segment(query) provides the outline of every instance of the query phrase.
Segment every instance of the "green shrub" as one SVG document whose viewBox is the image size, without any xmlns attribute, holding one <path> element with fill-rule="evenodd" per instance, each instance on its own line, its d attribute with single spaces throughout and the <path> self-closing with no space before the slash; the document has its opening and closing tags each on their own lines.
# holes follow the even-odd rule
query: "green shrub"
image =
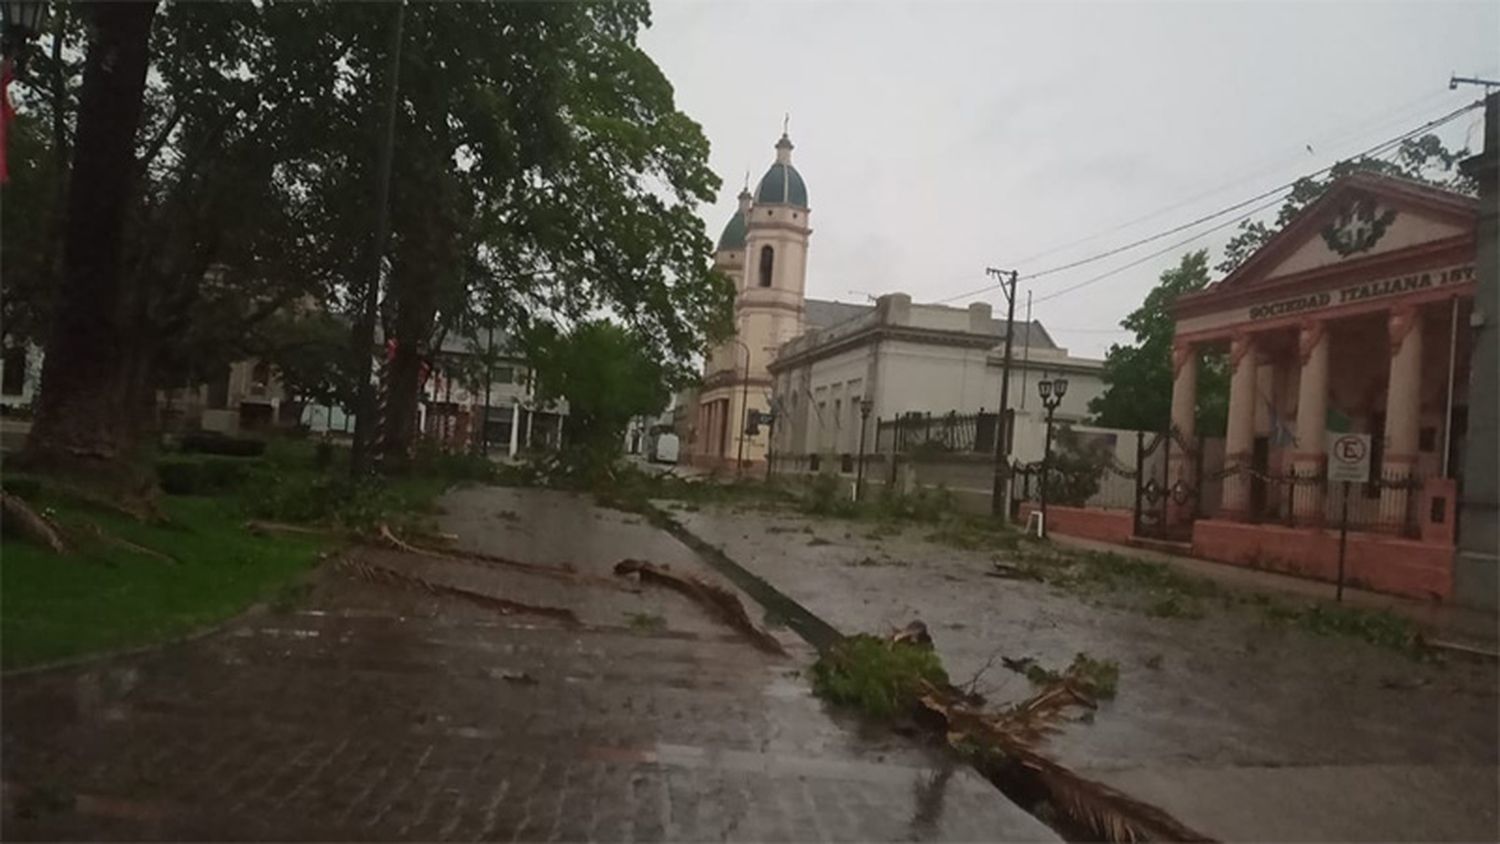
<svg viewBox="0 0 1500 844">
<path fill-rule="evenodd" d="M 266 443 L 262 440 L 234 437 L 214 432 L 191 432 L 183 435 L 180 439 L 180 450 L 187 453 L 199 453 L 238 457 L 252 457 L 262 455 L 266 449 Z"/>
<path fill-rule="evenodd" d="M 33 498 L 41 492 L 42 488 L 41 480 L 34 477 L 8 475 L 0 478 L 0 486 L 6 493 L 18 496 L 24 499 Z"/>
<path fill-rule="evenodd" d="M 847 497 L 842 479 L 835 475 L 819 473 L 814 475 L 806 487 L 802 503 L 803 511 L 811 515 L 849 517 L 858 514 L 858 505 Z"/>
<path fill-rule="evenodd" d="M 170 495 L 201 495 L 232 488 L 244 482 L 250 474 L 248 468 L 243 462 L 219 458 L 205 458 L 193 459 L 171 458 L 158 461 L 156 465 L 158 480 L 163 492 Z"/>
<path fill-rule="evenodd" d="M 844 638 L 826 650 L 812 668 L 814 693 L 832 703 L 851 706 L 873 717 L 886 718 L 910 713 L 917 705 L 924 684 L 940 688 L 948 686 L 949 681 L 940 659 L 932 647 L 898 642 L 866 634 Z"/>
</svg>

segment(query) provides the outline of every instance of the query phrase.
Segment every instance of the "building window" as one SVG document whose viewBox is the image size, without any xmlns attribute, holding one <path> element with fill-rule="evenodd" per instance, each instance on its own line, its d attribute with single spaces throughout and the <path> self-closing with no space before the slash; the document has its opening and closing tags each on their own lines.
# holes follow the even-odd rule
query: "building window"
<svg viewBox="0 0 1500 844">
<path fill-rule="evenodd" d="M 509 384 L 515 383 L 515 368 L 512 366 L 499 366 L 494 369 L 494 383 Z"/>
<path fill-rule="evenodd" d="M 3 360 L 3 383 L 0 383 L 0 394 L 11 396 L 23 395 L 24 390 L 27 361 L 26 349 L 20 345 L 5 350 Z"/>
<path fill-rule="evenodd" d="M 759 286 L 764 287 L 770 287 L 772 283 L 774 260 L 774 252 L 773 247 L 769 245 L 762 246 L 760 254 L 759 273 Z"/>
</svg>

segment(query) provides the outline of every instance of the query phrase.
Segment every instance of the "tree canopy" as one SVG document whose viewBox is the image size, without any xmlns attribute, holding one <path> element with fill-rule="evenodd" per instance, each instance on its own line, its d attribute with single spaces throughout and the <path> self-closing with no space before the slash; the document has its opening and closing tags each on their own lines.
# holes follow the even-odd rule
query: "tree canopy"
<svg viewBox="0 0 1500 844">
<path fill-rule="evenodd" d="M 131 416 L 145 415 L 156 387 L 198 384 L 247 354 L 265 356 L 315 396 L 344 395 L 330 380 L 309 377 L 310 351 L 329 349 L 328 322 L 301 325 L 319 341 L 288 340 L 288 311 L 307 301 L 346 321 L 378 266 L 385 336 L 399 341 L 390 381 L 396 416 L 414 415 L 422 372 L 442 332 L 488 326 L 519 332 L 540 324 L 574 325 L 603 313 L 613 314 L 665 366 L 682 366 L 729 322 L 733 288 L 710 268 L 711 244 L 695 211 L 720 185 L 707 165 L 708 143 L 698 125 L 675 108 L 672 87 L 635 40 L 650 19 L 646 2 L 412 4 L 407 7 L 400 66 L 388 242 L 382 255 L 370 255 L 377 143 L 394 5 L 270 0 L 253 4 L 166 2 L 150 5 L 141 117 L 102 126 L 128 142 L 132 164 L 119 191 L 122 251 L 112 272 L 91 280 L 93 292 L 123 303 L 103 314 L 128 357 L 108 373 Z M 54 326 L 87 295 L 62 285 L 62 204 L 77 152 L 86 65 L 110 31 L 104 6 L 59 6 L 50 31 L 31 46 L 13 152 L 17 176 L 4 190 L 9 220 L 27 221 L 6 230 L 6 342 L 36 339 L 48 345 L 49 367 L 60 372 L 103 353 L 54 354 L 69 342 Z M 123 441 L 121 414 L 96 414 L 94 437 Z M 67 394 L 70 380 L 56 376 L 43 389 Z M 347 346 L 346 373 L 368 351 Z"/>
<path fill-rule="evenodd" d="M 631 418 L 662 412 L 668 403 L 673 385 L 669 373 L 639 334 L 607 319 L 584 322 L 565 334 L 549 326 L 534 330 L 527 344 L 534 369 L 537 397 L 544 401 L 561 398 L 568 406 L 565 435 L 592 467 L 606 466 L 623 446 L 623 435 Z"/>
<path fill-rule="evenodd" d="M 1170 308 L 1182 294 L 1203 289 L 1210 280 L 1207 249 L 1184 254 L 1177 266 L 1163 272 L 1157 285 L 1148 293 L 1143 303 L 1123 319 L 1120 326 L 1134 333 L 1134 343 L 1112 345 L 1107 353 L 1103 373 L 1106 390 L 1090 402 L 1089 410 L 1097 424 L 1109 427 L 1150 431 L 1166 431 L 1171 423 L 1170 411 L 1173 382 L 1171 355 L 1175 322 Z M 1211 436 L 1222 432 L 1227 408 L 1228 378 L 1222 361 L 1209 357 L 1199 362 L 1197 431 Z"/>
</svg>

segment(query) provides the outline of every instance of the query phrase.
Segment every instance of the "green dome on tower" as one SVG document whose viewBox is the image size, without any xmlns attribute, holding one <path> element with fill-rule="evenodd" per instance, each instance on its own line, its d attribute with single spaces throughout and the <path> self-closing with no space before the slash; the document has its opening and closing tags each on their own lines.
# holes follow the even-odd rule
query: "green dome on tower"
<svg viewBox="0 0 1500 844">
<path fill-rule="evenodd" d="M 755 194 L 756 204 L 785 204 L 804 208 L 808 207 L 807 189 L 804 181 L 800 174 L 790 163 L 778 163 L 772 165 L 760 182 Z"/>
<path fill-rule="evenodd" d="M 804 180 L 789 160 L 793 146 L 787 135 L 783 135 L 776 145 L 777 159 L 760 181 L 754 196 L 756 204 L 778 204 L 806 208 L 808 204 L 807 190 Z"/>
<path fill-rule="evenodd" d="M 744 249 L 746 241 L 746 223 L 744 211 L 737 210 L 725 227 L 718 241 L 717 251 L 732 251 Z"/>
</svg>

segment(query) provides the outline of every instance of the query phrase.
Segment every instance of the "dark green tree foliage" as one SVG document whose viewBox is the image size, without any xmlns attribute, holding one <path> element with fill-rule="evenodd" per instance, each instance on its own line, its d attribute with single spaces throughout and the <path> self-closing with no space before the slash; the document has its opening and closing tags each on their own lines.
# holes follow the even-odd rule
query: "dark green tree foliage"
<svg viewBox="0 0 1500 844">
<path fill-rule="evenodd" d="M 1368 172 L 1405 178 L 1473 195 L 1477 193 L 1477 184 L 1471 176 L 1458 171 L 1457 163 L 1469 155 L 1467 148 L 1449 152 L 1436 135 L 1429 134 L 1402 142 L 1393 161 L 1371 158 L 1339 161 L 1321 178 L 1305 177 L 1295 182 L 1272 225 L 1260 220 L 1247 220 L 1241 223 L 1238 233 L 1226 244 L 1224 257 L 1214 268 L 1225 275 L 1232 272 L 1318 198 L 1338 178 L 1357 172 Z"/>
<path fill-rule="evenodd" d="M 578 320 L 605 310 L 615 314 L 668 366 L 681 366 L 729 321 L 733 289 L 709 269 L 711 246 L 694 211 L 717 187 L 700 127 L 675 109 L 670 85 L 635 41 L 650 16 L 645 2 L 412 4 L 407 10 L 392 187 L 391 236 L 381 260 L 384 334 L 400 340 L 390 385 L 399 420 L 413 418 L 422 367 L 443 332 L 490 325 L 521 332 L 534 320 Z M 106 310 L 114 352 L 48 356 L 56 369 L 85 367 L 109 357 L 112 409 L 71 432 L 72 447 L 104 454 L 127 453 L 157 387 L 195 384 L 223 372 L 226 363 L 252 355 L 275 361 L 287 330 L 286 311 L 316 306 L 347 315 L 370 276 L 374 183 L 392 4 L 269 1 L 261 3 L 161 3 L 152 22 L 140 125 L 120 128 L 132 138 L 116 290 Z M 104 6 L 56 6 L 55 31 L 33 43 L 30 69 L 17 90 L 23 116 L 13 135 L 14 182 L 5 189 L 8 225 L 5 240 L 5 340 L 45 339 L 56 314 L 80 304 L 60 297 L 61 208 L 76 134 L 85 55 L 99 29 L 83 25 Z M 339 394 L 345 373 L 308 377 L 309 349 L 327 345 L 292 343 L 287 375 L 321 396 Z M 69 379 L 58 378 L 51 391 L 67 394 Z M 395 446 L 414 432 L 398 423 Z M 97 377 L 75 381 L 98 392 Z"/>
<path fill-rule="evenodd" d="M 654 357 L 672 366 L 683 366 L 731 311 L 732 289 L 709 269 L 711 245 L 695 212 L 720 184 L 707 166 L 708 145 L 698 126 L 674 108 L 671 86 L 635 41 L 650 18 L 646 3 L 494 4 L 416 4 L 407 10 L 392 200 L 392 230 L 383 318 L 387 334 L 399 341 L 390 373 L 390 400 L 385 441 L 391 458 L 408 449 L 421 370 L 443 332 L 492 323 L 522 334 L 536 321 L 576 322 L 606 309 L 627 324 Z"/>
<path fill-rule="evenodd" d="M 1173 381 L 1171 354 L 1175 322 L 1170 308 L 1180 295 L 1205 288 L 1209 281 L 1206 249 L 1184 255 L 1178 266 L 1162 273 L 1158 284 L 1140 305 L 1119 324 L 1136 335 L 1133 344 L 1113 344 L 1106 355 L 1103 377 L 1106 390 L 1088 405 L 1096 425 L 1144 431 L 1166 431 L 1170 423 L 1170 410 Z M 1198 376 L 1198 433 L 1216 435 L 1223 431 L 1227 409 L 1228 377 L 1222 359 L 1203 357 Z"/>
<path fill-rule="evenodd" d="M 623 434 L 631 418 L 661 412 L 669 402 L 671 386 L 666 372 L 650 343 L 636 333 L 608 320 L 585 321 L 566 334 L 546 325 L 533 331 L 527 345 L 533 362 L 537 395 L 540 400 L 562 399 L 568 403 L 568 413 L 564 435 L 565 445 L 586 469 L 594 471 L 607 467 L 623 447 Z"/>
</svg>

